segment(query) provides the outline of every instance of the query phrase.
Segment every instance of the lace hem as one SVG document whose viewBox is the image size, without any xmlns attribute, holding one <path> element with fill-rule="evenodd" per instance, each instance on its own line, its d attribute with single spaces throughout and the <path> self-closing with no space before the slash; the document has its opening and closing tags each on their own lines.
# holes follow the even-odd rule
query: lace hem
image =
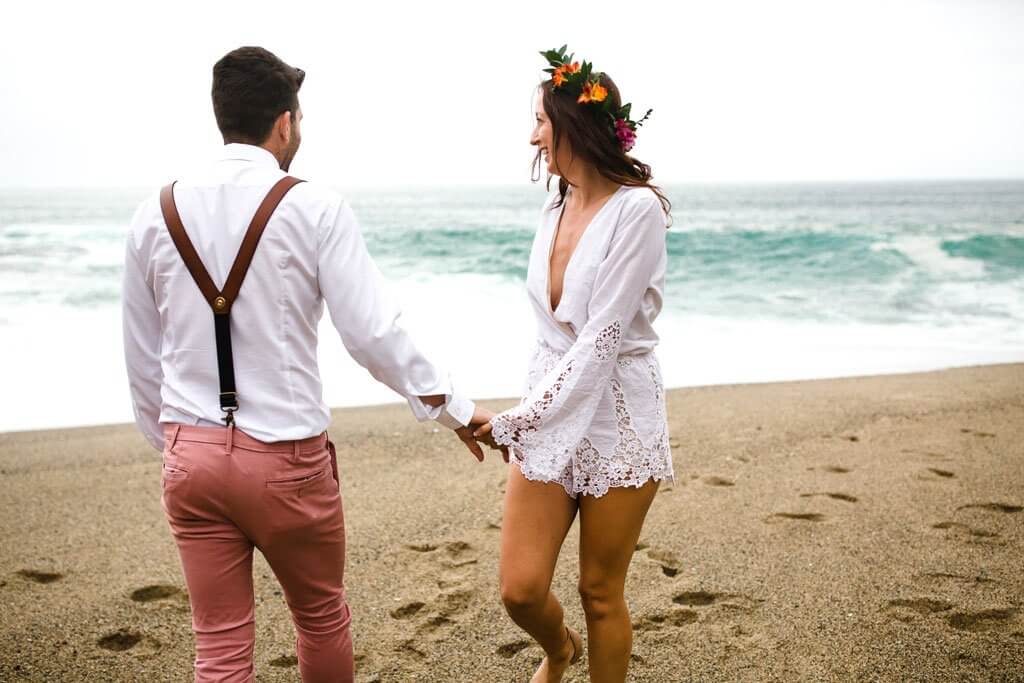
<svg viewBox="0 0 1024 683">
<path fill-rule="evenodd" d="M 559 484 L 571 498 L 577 498 L 580 494 L 598 498 L 606 494 L 611 488 L 639 488 L 651 481 L 674 481 L 674 473 L 670 455 L 660 466 L 647 469 L 634 468 L 630 478 L 613 481 L 608 479 L 598 480 L 589 479 L 585 485 L 580 485 L 573 475 L 571 465 L 558 476 L 552 477 L 532 466 L 528 460 L 517 457 L 512 459 L 511 463 L 519 468 L 524 478 L 533 481 Z"/>
<path fill-rule="evenodd" d="M 627 404 L 626 393 L 617 378 L 610 380 L 616 418 L 614 446 L 610 448 L 606 445 L 603 453 L 588 437 L 582 438 L 574 447 L 566 448 L 557 440 L 541 445 L 531 444 L 526 447 L 515 439 L 514 427 L 497 416 L 492 424 L 496 441 L 512 446 L 513 464 L 517 465 L 524 477 L 532 481 L 560 484 L 573 499 L 580 494 L 598 497 L 605 495 L 610 488 L 627 487 L 639 488 L 650 481 L 674 481 L 673 466 L 664 410 L 664 392 L 656 364 L 651 362 L 649 366 L 652 394 L 655 401 L 657 422 L 662 426 L 653 435 L 647 434 L 648 444 L 639 434 Z"/>
</svg>

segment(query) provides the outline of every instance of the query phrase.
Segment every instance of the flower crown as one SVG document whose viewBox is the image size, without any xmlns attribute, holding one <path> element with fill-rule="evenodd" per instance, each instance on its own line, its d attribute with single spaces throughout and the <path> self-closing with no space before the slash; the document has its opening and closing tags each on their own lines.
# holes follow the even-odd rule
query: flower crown
<svg viewBox="0 0 1024 683">
<path fill-rule="evenodd" d="M 592 63 L 584 61 L 581 63 L 573 61 L 573 54 L 566 55 L 566 44 L 562 48 L 540 52 L 551 66 L 543 71 L 551 75 L 552 88 L 557 91 L 563 90 L 577 97 L 577 103 L 595 108 L 608 117 L 611 130 L 620 144 L 624 152 L 629 152 L 635 144 L 637 130 L 650 115 L 653 110 L 649 108 L 642 118 L 636 121 L 630 119 L 631 104 L 627 103 L 615 110 L 608 98 L 608 90 L 600 84 L 601 72 L 593 72 Z"/>
</svg>

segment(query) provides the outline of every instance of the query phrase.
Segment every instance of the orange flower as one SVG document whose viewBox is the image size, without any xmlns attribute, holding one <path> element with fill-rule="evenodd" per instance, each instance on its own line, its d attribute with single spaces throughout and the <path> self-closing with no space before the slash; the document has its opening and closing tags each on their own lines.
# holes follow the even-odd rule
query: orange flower
<svg viewBox="0 0 1024 683">
<path fill-rule="evenodd" d="M 552 74 L 552 80 L 555 88 L 557 88 L 564 84 L 568 80 L 564 74 L 564 66 L 559 68 Z"/>
<path fill-rule="evenodd" d="M 565 69 L 566 73 L 575 73 L 580 71 L 580 64 L 577 62 L 571 64 L 564 64 L 561 68 Z"/>
<path fill-rule="evenodd" d="M 607 89 L 602 86 L 597 82 L 586 82 L 582 91 L 577 100 L 578 103 L 583 104 L 593 102 L 601 102 L 605 100 L 608 93 Z"/>
</svg>

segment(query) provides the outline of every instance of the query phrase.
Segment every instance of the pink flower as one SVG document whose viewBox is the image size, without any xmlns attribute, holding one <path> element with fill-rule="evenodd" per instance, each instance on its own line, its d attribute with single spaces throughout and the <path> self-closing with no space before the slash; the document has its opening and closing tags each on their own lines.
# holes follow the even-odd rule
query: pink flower
<svg viewBox="0 0 1024 683">
<path fill-rule="evenodd" d="M 636 138 L 636 133 L 628 123 L 622 119 L 615 120 L 615 134 L 620 143 L 624 152 L 629 152 L 634 146 Z"/>
</svg>

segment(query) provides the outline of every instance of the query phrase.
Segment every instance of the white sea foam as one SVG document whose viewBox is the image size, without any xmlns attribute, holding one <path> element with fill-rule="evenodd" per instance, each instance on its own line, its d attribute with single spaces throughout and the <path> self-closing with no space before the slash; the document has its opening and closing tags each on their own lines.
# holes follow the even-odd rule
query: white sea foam
<svg viewBox="0 0 1024 683">
<path fill-rule="evenodd" d="M 965 365 L 1024 361 L 1024 328 L 995 320 L 974 321 L 969 325 L 929 323 L 900 324 L 826 323 L 764 319 L 748 320 L 667 312 L 655 324 L 662 338 L 658 351 L 667 387 L 791 380 L 918 371 Z M 0 375 L 5 379 L 0 399 L 0 431 L 132 421 L 122 353 L 119 310 L 112 305 L 89 311 L 63 306 L 36 306 L 5 310 L 6 324 L 0 326 Z M 458 390 L 476 398 L 519 396 L 536 329 L 521 284 L 501 278 L 475 275 L 401 279 L 393 286 L 406 311 L 402 321 L 424 351 L 449 371 Z M 326 314 L 320 325 L 320 361 L 326 402 L 333 406 L 368 405 L 402 400 L 348 357 Z"/>
<path fill-rule="evenodd" d="M 1021 183 L 670 188 L 677 223 L 670 234 L 669 285 L 665 311 L 656 326 L 663 338 L 659 354 L 668 386 L 770 381 L 923 370 L 960 365 L 1024 360 L 1024 270 L 1013 260 L 1017 242 L 976 240 L 953 251 L 945 243 L 987 235 L 1024 237 Z M 123 364 L 117 295 L 127 226 L 140 194 L 80 192 L 0 193 L 0 430 L 130 421 L 131 413 Z M 534 337 L 534 325 L 521 278 L 543 191 L 508 188 L 485 191 L 410 192 L 394 190 L 355 197 L 372 252 L 392 279 L 405 311 L 404 321 L 419 345 L 451 374 L 458 390 L 475 397 L 518 396 Z M 369 404 L 401 400 L 350 360 L 326 316 L 321 326 L 321 371 L 327 403 L 337 406 Z"/>
<path fill-rule="evenodd" d="M 985 275 L 985 263 L 969 258 L 950 255 L 941 248 L 941 239 L 931 236 L 909 235 L 895 238 L 885 242 L 879 242 L 871 245 L 871 251 L 893 250 L 900 253 L 917 265 L 933 273 L 945 276 L 969 278 L 981 277 Z"/>
</svg>

